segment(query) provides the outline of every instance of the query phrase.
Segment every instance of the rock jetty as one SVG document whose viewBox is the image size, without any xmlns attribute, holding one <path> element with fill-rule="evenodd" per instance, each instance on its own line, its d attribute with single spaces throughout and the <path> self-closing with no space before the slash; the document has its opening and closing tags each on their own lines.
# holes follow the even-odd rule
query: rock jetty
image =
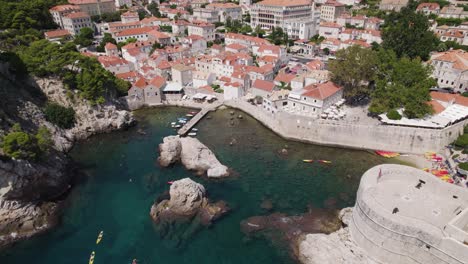
<svg viewBox="0 0 468 264">
<path fill-rule="evenodd" d="M 170 198 L 157 202 L 151 207 L 150 216 L 157 223 L 169 222 L 180 219 L 191 219 L 197 216 L 203 225 L 209 225 L 230 210 L 225 202 L 221 201 L 211 204 L 206 196 L 205 188 L 201 184 L 197 183 L 189 178 L 185 178 L 174 182 L 173 181 L 169 192 Z"/>
<path fill-rule="evenodd" d="M 173 136 L 169 136 L 164 138 L 162 143 L 159 146 L 160 153 L 159 162 L 161 166 L 166 167 L 179 161 L 189 170 L 193 170 L 199 175 L 205 174 L 211 178 L 217 178 L 229 176 L 228 167 L 221 164 L 211 150 L 208 148 L 196 138 Z"/>
</svg>

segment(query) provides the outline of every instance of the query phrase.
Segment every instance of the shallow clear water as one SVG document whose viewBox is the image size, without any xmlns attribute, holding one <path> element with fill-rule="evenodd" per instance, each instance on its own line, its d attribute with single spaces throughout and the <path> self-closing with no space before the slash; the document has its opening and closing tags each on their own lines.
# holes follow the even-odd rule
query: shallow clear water
<svg viewBox="0 0 468 264">
<path fill-rule="evenodd" d="M 140 125 L 127 131 L 97 136 L 77 145 L 70 155 L 82 165 L 87 176 L 85 180 L 76 186 L 68 198 L 62 224 L 50 232 L 18 244 L 14 247 L 0 253 L 0 263 L 46 263 L 50 264 L 87 263 L 91 251 L 96 251 L 95 263 L 129 263 L 135 258 L 144 263 L 292 263 L 286 246 L 261 239 L 249 238 L 240 232 L 240 222 L 251 216 L 268 214 L 259 206 L 264 199 L 272 200 L 273 211 L 291 214 L 299 214 L 308 210 L 308 206 L 321 208 L 334 203 L 339 208 L 352 205 L 361 175 L 366 169 L 386 161 L 368 152 L 324 147 L 283 140 L 248 116 L 242 113 L 243 119 L 232 118 L 228 109 L 209 114 L 213 118 L 203 120 L 199 125 L 198 138 L 214 151 L 220 161 L 233 169 L 236 176 L 220 181 L 212 181 L 194 176 L 180 165 L 163 169 L 157 165 L 157 146 L 164 136 L 176 133 L 168 124 L 189 111 L 185 109 L 174 108 L 143 109 L 135 113 Z M 179 179 L 188 176 L 204 185 L 211 200 L 226 200 L 233 211 L 211 227 L 199 229 L 190 227 L 175 231 L 162 238 L 149 218 L 150 207 L 157 197 L 169 188 L 167 181 Z M 302 163 L 302 159 L 320 159 L 331 160 L 334 164 L 328 165 Z M 94 244 L 100 229 L 105 231 L 104 240 L 98 245 Z M 278 152 L 286 146 L 289 154 L 283 155 Z M 234 138 L 236 143 L 230 146 Z"/>
</svg>

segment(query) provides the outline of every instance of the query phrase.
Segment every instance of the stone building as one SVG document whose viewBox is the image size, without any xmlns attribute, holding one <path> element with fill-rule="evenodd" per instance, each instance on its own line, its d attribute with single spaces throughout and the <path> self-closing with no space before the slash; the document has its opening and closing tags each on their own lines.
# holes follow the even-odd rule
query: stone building
<svg viewBox="0 0 468 264">
<path fill-rule="evenodd" d="M 431 56 L 430 64 L 434 67 L 432 77 L 436 79 L 438 86 L 444 88 L 453 88 L 455 92 L 460 92 L 462 93 L 468 91 L 468 52 L 461 50 L 449 50 L 451 51 L 441 52 L 437 53 Z"/>
<path fill-rule="evenodd" d="M 105 13 L 112 13 L 116 11 L 115 1 L 113 0 L 68 0 L 69 3 L 79 7 L 82 11 L 88 13 L 90 16 L 101 15 Z"/>
<path fill-rule="evenodd" d="M 322 5 L 320 11 L 321 11 L 320 18 L 322 21 L 333 22 L 342 14 L 346 11 L 345 5 L 333 0 L 330 0 L 328 1 Z"/>
<path fill-rule="evenodd" d="M 79 34 L 81 29 L 86 27 L 89 28 L 93 29 L 93 24 L 90 17 L 87 13 L 83 12 L 74 12 L 76 13 L 71 13 L 64 16 L 62 19 L 64 29 L 68 31 L 71 35 L 75 35 Z"/>
</svg>

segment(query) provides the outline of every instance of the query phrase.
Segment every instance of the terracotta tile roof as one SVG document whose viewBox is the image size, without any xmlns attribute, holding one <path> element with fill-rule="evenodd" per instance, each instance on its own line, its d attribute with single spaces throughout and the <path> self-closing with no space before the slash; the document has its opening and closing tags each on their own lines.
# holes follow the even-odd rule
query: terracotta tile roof
<svg viewBox="0 0 468 264">
<path fill-rule="evenodd" d="M 64 16 L 65 17 L 70 19 L 81 18 L 88 18 L 90 17 L 87 13 L 83 12 L 73 12 L 75 13 L 71 13 Z"/>
<path fill-rule="evenodd" d="M 166 84 L 166 80 L 161 76 L 158 76 L 154 77 L 151 81 L 150 79 L 150 84 L 151 84 L 157 88 L 161 88 Z"/>
<path fill-rule="evenodd" d="M 219 8 L 219 9 L 236 8 L 240 8 L 240 6 L 236 4 L 232 3 L 211 3 L 206 6 L 206 8 L 214 9 Z"/>
<path fill-rule="evenodd" d="M 462 31 L 449 31 L 443 34 L 442 35 L 442 36 L 447 37 L 464 38 L 464 35 Z"/>
<path fill-rule="evenodd" d="M 108 42 L 107 44 L 106 42 L 105 49 L 106 50 L 110 50 L 117 49 L 117 46 L 114 44 L 110 42 Z"/>
<path fill-rule="evenodd" d="M 341 90 L 343 88 L 338 86 L 334 83 L 329 81 L 329 82 L 318 84 L 312 84 L 304 88 L 306 91 L 301 95 L 308 97 L 316 99 L 323 100 L 335 94 Z"/>
<path fill-rule="evenodd" d="M 67 1 L 71 4 L 81 5 L 79 4 L 96 4 L 98 0 L 69 0 Z M 100 0 L 101 3 L 108 2 L 114 2 L 114 0 Z"/>
<path fill-rule="evenodd" d="M 453 68 L 458 69 L 463 71 L 468 70 L 468 52 L 461 50 L 449 50 L 451 51 L 442 52 L 434 54 L 431 58 L 431 60 L 435 60 L 449 62 L 453 63 Z"/>
<path fill-rule="evenodd" d="M 148 84 L 147 80 L 145 78 L 141 78 L 137 80 L 134 84 L 135 87 L 142 89 L 144 89 Z"/>
<path fill-rule="evenodd" d="M 279 55 L 281 51 L 281 48 L 279 46 L 273 45 L 260 45 L 258 51 L 259 52 L 271 51 L 271 53 Z"/>
<path fill-rule="evenodd" d="M 160 62 L 157 67 L 159 69 L 169 69 L 171 68 L 171 64 L 166 60 L 164 60 Z"/>
<path fill-rule="evenodd" d="M 128 12 L 123 12 L 125 13 L 121 14 L 121 17 L 127 17 L 138 16 L 138 13 L 136 12 L 126 11 Z"/>
<path fill-rule="evenodd" d="M 324 5 L 329 6 L 339 7 L 344 6 L 343 4 L 336 1 L 330 0 L 331 1 L 327 1 Z"/>
<path fill-rule="evenodd" d="M 449 103 L 453 102 L 460 105 L 467 106 L 468 108 L 468 97 L 465 97 L 459 94 L 453 94 L 437 92 L 430 92 L 430 95 L 432 99 L 444 102 Z"/>
<path fill-rule="evenodd" d="M 51 11 L 61 12 L 68 11 L 80 11 L 80 8 L 78 6 L 72 5 L 58 5 L 48 9 Z"/>
<path fill-rule="evenodd" d="M 297 75 L 289 74 L 282 73 L 278 74 L 275 78 L 274 81 L 281 82 L 285 82 L 283 83 L 289 84 L 296 76 Z"/>
<path fill-rule="evenodd" d="M 219 78 L 219 81 L 226 82 L 231 82 L 231 79 L 230 78 L 226 76 L 223 76 Z"/>
<path fill-rule="evenodd" d="M 441 105 L 438 101 L 434 100 L 432 100 L 426 103 L 429 104 L 433 109 L 435 114 L 438 114 L 444 111 L 445 109 L 445 107 Z"/>
<path fill-rule="evenodd" d="M 152 30 L 148 32 L 148 35 L 150 35 L 155 38 L 158 39 L 167 39 L 171 37 L 167 34 L 166 33 L 154 30 Z"/>
<path fill-rule="evenodd" d="M 247 49 L 247 47 L 243 45 L 237 43 L 233 43 L 228 45 L 227 44 L 226 48 L 237 50 L 240 50 Z"/>
<path fill-rule="evenodd" d="M 274 83 L 270 81 L 266 81 L 258 79 L 256 79 L 252 85 L 252 88 L 254 88 L 262 90 L 269 92 L 272 92 L 275 86 L 275 84 Z"/>
<path fill-rule="evenodd" d="M 126 60 L 119 57 L 113 56 L 100 56 L 99 55 L 98 60 L 104 67 L 108 67 L 120 65 L 127 65 L 129 62 Z"/>
<path fill-rule="evenodd" d="M 320 25 L 320 27 L 326 27 L 337 28 L 341 28 L 344 27 L 336 23 L 332 22 L 321 22 Z"/>
<path fill-rule="evenodd" d="M 322 61 L 318 60 L 313 60 L 309 62 L 306 65 L 306 67 L 310 70 L 320 70 L 324 68 L 324 63 Z"/>
<path fill-rule="evenodd" d="M 130 71 L 130 72 L 116 74 L 116 77 L 120 79 L 124 79 L 124 80 L 140 78 L 141 76 L 140 74 L 134 71 Z"/>
<path fill-rule="evenodd" d="M 151 27 L 142 27 L 140 28 L 136 28 L 126 29 L 120 32 L 116 33 L 116 35 L 117 37 L 126 36 L 138 35 L 147 34 L 154 29 Z"/>
<path fill-rule="evenodd" d="M 440 9 L 440 5 L 437 3 L 422 3 L 418 5 L 416 10 L 419 10 L 417 11 L 424 9 L 435 10 Z"/>
<path fill-rule="evenodd" d="M 258 45 L 265 44 L 269 44 L 269 42 L 265 39 L 260 38 L 256 37 L 248 36 L 240 34 L 234 33 L 227 33 L 226 35 L 225 33 L 225 38 L 236 39 L 238 39 L 246 41 L 255 43 Z"/>
<path fill-rule="evenodd" d="M 68 31 L 63 29 L 58 29 L 60 30 L 55 30 L 46 32 L 44 33 L 45 37 L 49 39 L 54 38 L 70 36 L 71 35 Z"/>
<path fill-rule="evenodd" d="M 211 93 L 215 93 L 212 87 L 208 85 L 204 85 L 206 86 L 202 86 L 197 89 L 204 91 L 203 92 Z"/>
<path fill-rule="evenodd" d="M 274 6 L 284 7 L 289 6 L 296 6 L 311 5 L 311 1 L 309 0 L 293 0 L 295 1 L 287 0 L 266 0 L 256 3 L 257 5 Z"/>
</svg>

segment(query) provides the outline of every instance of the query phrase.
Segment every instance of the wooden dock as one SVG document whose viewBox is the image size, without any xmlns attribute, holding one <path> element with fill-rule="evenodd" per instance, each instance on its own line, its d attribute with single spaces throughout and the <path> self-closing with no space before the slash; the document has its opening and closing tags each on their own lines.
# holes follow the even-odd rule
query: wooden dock
<svg viewBox="0 0 468 264">
<path fill-rule="evenodd" d="M 205 115 L 212 111 L 216 110 L 221 104 L 219 103 L 214 103 L 214 104 L 203 108 L 193 117 L 185 124 L 178 130 L 178 135 L 183 136 L 187 134 Z"/>
</svg>

